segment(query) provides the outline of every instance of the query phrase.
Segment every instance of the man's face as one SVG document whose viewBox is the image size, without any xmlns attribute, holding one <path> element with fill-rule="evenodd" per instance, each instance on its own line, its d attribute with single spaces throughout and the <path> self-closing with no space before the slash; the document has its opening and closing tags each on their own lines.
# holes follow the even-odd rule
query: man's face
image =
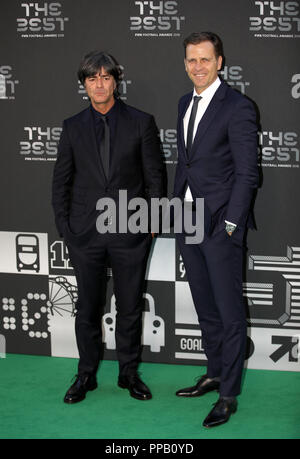
<svg viewBox="0 0 300 459">
<path fill-rule="evenodd" d="M 92 76 L 86 78 L 85 81 L 84 86 L 94 108 L 99 109 L 104 106 L 108 106 L 114 104 L 114 91 L 116 88 L 116 83 L 114 78 L 112 75 L 108 74 L 106 70 L 102 67 L 99 72 Z"/>
<path fill-rule="evenodd" d="M 210 41 L 205 41 L 195 45 L 191 44 L 187 45 L 186 51 L 185 66 L 186 72 L 193 83 L 197 93 L 200 94 L 216 80 L 218 76 L 218 72 L 221 68 L 222 64 L 222 57 L 220 56 L 216 58 L 214 46 Z"/>
</svg>

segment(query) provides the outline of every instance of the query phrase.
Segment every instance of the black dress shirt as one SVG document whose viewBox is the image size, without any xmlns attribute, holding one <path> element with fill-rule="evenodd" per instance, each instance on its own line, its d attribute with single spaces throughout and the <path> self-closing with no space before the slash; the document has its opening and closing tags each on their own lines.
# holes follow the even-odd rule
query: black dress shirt
<svg viewBox="0 0 300 459">
<path fill-rule="evenodd" d="M 119 103 L 116 99 L 115 102 L 111 109 L 104 115 L 99 112 L 91 105 L 91 110 L 93 114 L 94 123 L 99 155 L 100 153 L 100 147 L 101 141 L 104 131 L 104 124 L 101 118 L 103 115 L 107 118 L 110 131 L 110 158 L 111 160 L 112 149 L 114 144 L 116 131 L 117 121 L 117 115 L 119 108 Z"/>
</svg>

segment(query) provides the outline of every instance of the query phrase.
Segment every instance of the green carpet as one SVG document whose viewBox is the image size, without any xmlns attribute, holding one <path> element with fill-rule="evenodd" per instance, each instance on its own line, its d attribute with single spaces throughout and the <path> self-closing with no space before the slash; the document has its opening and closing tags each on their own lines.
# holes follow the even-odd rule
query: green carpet
<svg viewBox="0 0 300 459">
<path fill-rule="evenodd" d="M 237 413 L 233 415 L 228 423 L 213 429 L 205 429 L 201 424 L 217 398 L 217 393 L 210 393 L 203 397 L 192 399 L 178 399 L 174 394 L 177 389 L 192 384 L 196 377 L 205 373 L 205 369 L 194 366 L 185 366 L 143 363 L 140 367 L 142 377 L 152 390 L 153 399 L 149 401 L 139 401 L 130 397 L 128 391 L 117 388 L 118 366 L 117 362 L 103 361 L 98 374 L 99 387 L 96 391 L 88 393 L 86 400 L 76 405 L 66 405 L 61 401 L 76 371 L 77 360 L 70 359 L 8 354 L 5 359 L 0 359 L 0 439 L 167 439 L 300 439 L 300 373 L 250 370 L 245 371 L 243 392 L 239 399 L 239 408 Z"/>
</svg>

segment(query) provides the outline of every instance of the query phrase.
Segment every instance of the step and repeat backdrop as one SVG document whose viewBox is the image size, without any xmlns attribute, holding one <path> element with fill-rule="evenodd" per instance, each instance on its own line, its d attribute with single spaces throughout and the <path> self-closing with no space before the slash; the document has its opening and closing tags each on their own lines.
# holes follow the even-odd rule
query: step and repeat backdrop
<svg viewBox="0 0 300 459">
<path fill-rule="evenodd" d="M 77 293 L 76 281 L 65 244 L 57 235 L 50 201 L 52 176 L 63 119 L 83 110 L 89 103 L 84 89 L 77 80 L 76 72 L 81 59 L 87 52 L 98 49 L 113 53 L 124 69 L 124 79 L 121 85 L 121 100 L 154 115 L 159 129 L 168 173 L 168 187 L 171 195 L 177 158 L 176 139 L 177 104 L 179 97 L 192 89 L 184 69 L 182 40 L 193 31 L 215 31 L 223 39 L 226 59 L 220 76 L 234 88 L 249 97 L 256 104 L 259 122 L 258 159 L 261 175 L 261 185 L 256 196 L 255 215 L 257 230 L 249 232 L 244 274 L 244 298 L 248 313 L 248 348 L 246 366 L 250 368 L 300 371 L 300 178 L 299 133 L 300 77 L 300 1 L 210 0 L 145 1 L 125 0 L 83 0 L 39 1 L 5 0 L 1 2 L 0 87 L 1 136 L 0 141 L 0 193 L 0 356 L 5 356 L 5 352 L 56 356 L 77 357 L 74 329 Z M 201 337 L 182 260 L 172 233 L 154 240 L 147 270 L 147 288 L 144 294 L 143 361 L 188 364 L 206 363 Z M 115 340 L 114 335 L 116 311 L 111 275 L 108 270 L 107 302 L 102 322 L 106 359 L 115 359 Z"/>
</svg>

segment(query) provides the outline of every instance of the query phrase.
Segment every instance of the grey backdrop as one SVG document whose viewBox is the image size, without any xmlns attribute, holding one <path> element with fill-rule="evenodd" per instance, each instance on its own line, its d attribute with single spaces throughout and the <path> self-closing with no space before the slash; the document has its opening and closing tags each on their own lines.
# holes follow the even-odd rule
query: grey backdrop
<svg viewBox="0 0 300 459">
<path fill-rule="evenodd" d="M 299 45 L 300 31 L 300 3 L 296 1 L 212 0 L 143 1 L 125 0 L 63 0 L 59 2 L 31 2 L 6 0 L 1 3 L 0 106 L 1 118 L 0 289 L 0 342 L 7 352 L 27 353 L 76 357 L 73 328 L 74 322 L 73 312 L 76 299 L 76 284 L 66 248 L 56 233 L 50 201 L 51 180 L 62 120 L 87 107 L 88 100 L 76 77 L 78 65 L 84 53 L 96 49 L 106 50 L 114 55 L 124 67 L 124 80 L 121 90 L 122 100 L 154 115 L 161 133 L 171 194 L 177 157 L 176 142 L 177 103 L 180 96 L 192 89 L 184 70 L 182 41 L 192 31 L 213 30 L 223 38 L 226 60 L 221 76 L 236 89 L 242 92 L 256 104 L 260 125 L 258 156 L 262 178 L 255 205 L 257 231 L 249 233 L 244 285 L 245 301 L 249 317 L 248 367 L 299 371 L 300 301 L 299 169 L 299 114 L 300 80 Z M 143 340 L 145 361 L 198 364 L 205 361 L 199 332 L 183 265 L 171 234 L 155 240 L 147 276 Z M 113 337 L 115 313 L 110 281 L 104 320 L 105 358 L 115 358 Z"/>
</svg>

